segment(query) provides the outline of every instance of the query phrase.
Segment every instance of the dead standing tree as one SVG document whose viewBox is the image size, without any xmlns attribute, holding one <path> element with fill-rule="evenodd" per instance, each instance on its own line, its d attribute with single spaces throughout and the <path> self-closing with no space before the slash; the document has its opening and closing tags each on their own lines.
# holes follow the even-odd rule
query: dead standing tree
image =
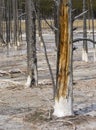
<svg viewBox="0 0 96 130">
<path fill-rule="evenodd" d="M 5 42 L 3 38 L 3 29 L 2 24 L 3 26 L 2 22 L 3 24 L 2 20 L 3 22 L 3 15 L 4 5 L 4 1 L 0 1 L 0 42 L 5 43 Z"/>
<path fill-rule="evenodd" d="M 36 27 L 35 22 L 36 18 L 36 14 L 34 6 L 34 4 L 33 0 L 26 0 L 26 29 L 27 45 L 27 57 L 28 63 L 27 61 L 28 65 L 28 76 L 26 86 L 28 87 L 32 87 L 32 85 L 36 85 L 36 87 L 38 83 L 37 76 L 37 64 L 36 49 Z"/>
<path fill-rule="evenodd" d="M 88 48 L 87 41 L 85 40 L 83 40 L 83 44 L 82 55 L 82 60 L 88 62 Z M 83 16 L 83 39 L 87 38 L 87 23 L 86 19 L 87 17 L 86 13 L 84 13 Z M 87 11 L 86 10 L 86 0 L 83 0 L 83 12 Z"/>
<path fill-rule="evenodd" d="M 73 55 L 72 48 L 72 23 L 71 14 L 72 4 L 71 0 L 60 0 L 60 5 L 59 10 L 60 8 L 59 21 L 59 27 L 60 31 L 59 38 L 59 48 L 58 59 L 58 63 L 57 84 L 57 89 L 55 99 L 55 103 L 53 116 L 54 115 L 58 117 L 61 117 L 71 115 L 73 114 L 72 100 L 73 96 L 72 89 L 72 82 L 73 78 L 72 73 L 72 59 Z"/>
<path fill-rule="evenodd" d="M 59 22 L 58 18 L 59 14 L 59 8 L 58 10 L 59 3 L 60 2 L 56 0 L 54 3 L 54 18 L 55 32 L 55 42 L 57 49 L 58 47 L 58 43 L 59 37 L 58 39 L 59 33 L 59 29 L 58 31 L 59 26 L 58 22 Z"/>
<path fill-rule="evenodd" d="M 14 28 L 14 43 L 17 48 L 19 42 L 18 41 L 18 1 L 17 0 L 13 0 L 12 2 L 13 6 L 12 5 L 13 9 L 13 14 Z"/>
<path fill-rule="evenodd" d="M 94 21 L 94 17 L 93 6 L 93 0 L 89 0 L 91 1 L 88 3 L 90 3 L 90 7 L 92 19 L 92 29 L 93 37 L 93 41 L 94 43 L 95 41 L 95 30 L 94 25 L 95 25 Z M 93 43 L 94 53 L 94 63 L 96 60 L 96 55 L 95 48 L 95 44 Z"/>
</svg>

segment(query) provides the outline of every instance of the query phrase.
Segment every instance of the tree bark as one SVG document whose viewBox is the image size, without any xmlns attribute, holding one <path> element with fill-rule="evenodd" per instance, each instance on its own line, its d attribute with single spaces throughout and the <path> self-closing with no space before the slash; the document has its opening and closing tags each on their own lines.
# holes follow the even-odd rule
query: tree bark
<svg viewBox="0 0 96 130">
<path fill-rule="evenodd" d="M 4 11 L 3 13 L 4 9 L 3 6 L 4 8 L 4 1 L 2 1 L 4 0 L 0 1 L 0 6 L 1 4 L 0 9 L 0 42 L 5 43 L 4 39 L 3 38 L 3 17 Z"/>
<path fill-rule="evenodd" d="M 59 16 L 59 10 L 58 6 L 59 6 L 55 1 L 54 4 L 54 25 L 56 29 L 55 32 L 55 40 L 56 48 L 58 48 L 58 43 L 59 39 L 58 35 L 59 37 L 59 29 L 58 24 L 59 26 L 58 21 L 58 16 L 59 18 L 58 14 Z"/>
<path fill-rule="evenodd" d="M 6 23 L 7 21 L 6 26 L 6 40 L 7 44 L 10 43 L 10 1 L 11 0 L 7 1 L 7 6 L 6 11 L 7 19 Z"/>
<path fill-rule="evenodd" d="M 38 81 L 37 74 L 38 76 L 37 68 L 37 64 L 36 49 L 36 23 L 35 25 L 36 16 L 35 16 L 36 14 L 33 1 L 31 0 L 26 0 L 26 30 L 27 46 L 27 58 L 28 62 L 27 60 L 28 66 L 28 76 L 26 86 L 28 87 L 32 87 L 32 85 L 36 85 L 37 87 Z"/>
<path fill-rule="evenodd" d="M 83 43 L 82 56 L 82 60 L 88 62 L 88 50 L 87 41 L 84 40 Z M 83 38 L 87 38 L 87 28 L 86 17 L 86 13 L 84 13 L 83 16 Z M 83 12 L 87 11 L 86 10 L 86 0 L 83 0 Z"/>
<path fill-rule="evenodd" d="M 93 38 L 92 38 L 95 43 L 95 30 L 94 25 L 95 25 L 94 21 L 94 17 L 93 6 L 93 0 L 90 0 L 90 7 L 92 20 L 92 32 Z M 93 42 L 94 55 L 94 63 L 96 60 L 96 55 L 95 44 Z"/>
<path fill-rule="evenodd" d="M 71 11 L 71 0 L 60 0 L 60 8 L 59 25 L 60 29 L 59 40 L 59 44 L 58 61 L 58 66 L 57 83 L 57 89 L 55 99 L 55 103 L 53 116 L 54 115 L 58 117 L 61 117 L 71 115 L 73 114 L 73 108 L 72 103 L 73 99 L 72 84 L 73 79 L 72 72 L 72 59 L 73 55 L 72 48 L 72 28 Z"/>
<path fill-rule="evenodd" d="M 14 42 L 15 46 L 18 46 L 18 1 L 17 0 L 13 0 L 12 2 L 13 6 L 13 14 L 14 28 Z"/>
</svg>

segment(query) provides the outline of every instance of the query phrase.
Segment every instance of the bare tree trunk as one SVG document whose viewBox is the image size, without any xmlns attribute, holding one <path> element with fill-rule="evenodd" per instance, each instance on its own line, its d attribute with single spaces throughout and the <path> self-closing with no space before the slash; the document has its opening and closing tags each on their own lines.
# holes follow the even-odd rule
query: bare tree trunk
<svg viewBox="0 0 96 130">
<path fill-rule="evenodd" d="M 91 7 L 90 11 L 91 9 L 92 22 L 92 32 L 93 38 L 92 38 L 95 43 L 95 31 L 94 26 L 95 22 L 94 24 L 94 19 L 93 6 L 93 0 L 90 0 L 90 9 Z M 96 55 L 95 44 L 93 42 L 94 54 L 94 63 L 96 60 Z"/>
<path fill-rule="evenodd" d="M 59 4 L 59 0 L 57 4 L 57 2 L 54 2 L 54 24 L 56 29 L 55 30 L 55 43 L 57 48 L 58 48 L 59 36 L 58 38 L 59 34 L 59 27 L 57 26 L 59 26 L 58 22 L 59 12 L 59 6 L 58 8 Z"/>
<path fill-rule="evenodd" d="M 0 6 L 1 4 L 0 9 L 0 32 L 2 35 L 2 12 L 3 8 L 2 7 L 2 1 L 0 1 Z"/>
<path fill-rule="evenodd" d="M 17 47 L 18 45 L 18 8 L 17 3 L 18 5 L 17 0 L 13 0 L 12 2 L 13 6 L 13 14 L 14 28 L 14 43 Z"/>
<path fill-rule="evenodd" d="M 73 80 L 72 69 L 72 59 L 73 55 L 72 46 L 72 28 L 71 11 L 71 0 L 60 0 L 60 12 L 59 23 L 60 28 L 59 45 L 59 52 L 58 56 L 59 60 L 58 64 L 59 64 L 58 66 L 57 89 L 55 100 L 54 113 L 52 114 L 58 117 L 68 116 L 73 114 L 73 108 L 72 104 L 73 98 L 73 94 L 72 89 L 73 91 L 72 84 Z"/>
<path fill-rule="evenodd" d="M 39 36 L 40 38 L 40 42 L 42 42 L 44 49 L 45 56 L 46 60 L 49 70 L 52 81 L 53 87 L 53 99 L 55 96 L 55 91 L 56 87 L 53 74 L 49 61 L 47 53 L 46 47 L 42 34 L 42 30 L 41 23 L 40 19 L 42 18 L 40 18 L 39 9 L 37 15 L 38 13 L 37 17 L 38 29 Z"/>
<path fill-rule="evenodd" d="M 35 16 L 36 14 L 34 6 L 33 0 L 26 0 L 26 29 L 27 45 L 27 55 L 28 63 L 27 61 L 28 65 L 28 76 L 26 86 L 28 87 L 32 87 L 32 85 L 36 85 L 37 87 L 38 82 L 37 73 L 38 75 L 37 68 L 37 64 L 36 49 L 36 23 L 35 25 L 36 16 Z"/>
<path fill-rule="evenodd" d="M 0 1 L 0 42 L 4 43 L 3 40 L 4 42 L 3 37 L 3 29 L 2 27 L 3 23 L 2 25 L 3 21 L 3 8 L 4 4 L 3 1 Z"/>
<path fill-rule="evenodd" d="M 88 62 L 88 50 L 87 41 L 85 39 L 83 42 L 82 56 L 82 60 Z M 87 38 L 87 26 L 86 23 L 87 25 L 86 20 L 86 13 L 84 13 L 83 16 L 83 37 L 84 39 Z M 87 11 L 86 10 L 86 0 L 83 0 L 83 12 Z"/>
<path fill-rule="evenodd" d="M 6 33 L 7 33 L 6 36 L 7 34 L 6 40 L 9 45 L 10 41 L 10 0 L 9 1 L 7 0 L 7 10 L 6 11 L 7 15 L 6 13 L 7 17 L 7 24 Z"/>
<path fill-rule="evenodd" d="M 41 0 L 37 1 L 36 5 L 37 7 L 36 11 L 37 9 L 37 25 L 38 29 L 37 27 L 38 31 L 38 35 L 40 47 L 44 45 L 43 44 L 40 36 L 42 35 L 40 35 L 41 27 L 40 29 L 41 23 L 42 20 L 41 20 L 40 7 L 40 1 Z"/>
<path fill-rule="evenodd" d="M 7 50 L 7 55 L 9 55 L 9 51 L 10 37 L 10 1 L 6 0 L 5 1 L 5 12 L 6 26 L 6 36 Z"/>
</svg>

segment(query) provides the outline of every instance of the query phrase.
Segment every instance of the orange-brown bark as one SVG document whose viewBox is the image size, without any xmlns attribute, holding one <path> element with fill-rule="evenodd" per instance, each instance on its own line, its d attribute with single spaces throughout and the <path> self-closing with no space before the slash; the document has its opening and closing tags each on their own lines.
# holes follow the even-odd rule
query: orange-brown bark
<svg viewBox="0 0 96 130">
<path fill-rule="evenodd" d="M 69 54 L 70 56 L 69 51 L 70 51 L 69 48 L 70 48 L 69 45 L 69 36 L 68 29 L 69 31 L 68 26 L 68 5 L 65 3 L 68 3 L 68 0 L 62 0 L 60 7 L 60 38 L 59 42 L 60 40 L 59 46 L 60 44 L 59 50 L 60 48 L 59 53 L 59 67 L 58 78 L 57 80 L 58 84 L 57 89 L 58 87 L 57 92 L 57 98 L 62 97 L 60 96 L 66 97 L 67 95 L 67 91 L 68 85 L 67 87 L 68 83 L 68 76 L 69 72 L 68 68 L 69 64 L 69 56 L 70 58 Z"/>
</svg>

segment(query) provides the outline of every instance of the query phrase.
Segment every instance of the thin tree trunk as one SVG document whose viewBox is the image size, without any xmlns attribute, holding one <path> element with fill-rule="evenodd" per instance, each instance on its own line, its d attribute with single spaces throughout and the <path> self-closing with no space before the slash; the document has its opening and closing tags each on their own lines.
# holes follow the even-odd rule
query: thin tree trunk
<svg viewBox="0 0 96 130">
<path fill-rule="evenodd" d="M 91 10 L 92 22 L 92 32 L 93 38 L 92 38 L 95 43 L 95 37 L 94 24 L 94 19 L 93 6 L 93 0 L 90 0 L 90 6 Z M 94 54 L 94 63 L 96 60 L 96 55 L 95 44 L 93 42 Z"/>
<path fill-rule="evenodd" d="M 52 81 L 53 87 L 53 99 L 55 97 L 55 93 L 56 87 L 53 74 L 49 61 L 47 53 L 46 47 L 42 34 L 42 30 L 41 23 L 40 18 L 41 20 L 40 15 L 38 10 L 37 20 L 38 24 L 38 29 L 39 33 L 38 31 L 39 34 L 40 42 L 42 42 L 44 49 L 45 56 L 46 60 L 49 70 Z"/>
<path fill-rule="evenodd" d="M 37 64 L 36 49 L 36 26 L 35 21 L 36 23 L 35 19 L 36 21 L 36 16 L 35 16 L 36 14 L 35 13 L 34 4 L 32 0 L 26 0 L 26 29 L 27 45 L 27 57 L 28 63 L 27 61 L 28 65 L 28 76 L 26 86 L 28 87 L 32 87 L 32 85 L 36 85 L 36 87 L 38 83 L 38 79 L 37 76 L 38 78 L 37 74 L 38 76 L 37 68 Z"/>
<path fill-rule="evenodd" d="M 59 26 L 58 22 L 59 12 L 59 6 L 55 1 L 54 3 L 54 24 L 56 29 L 55 30 L 55 43 L 57 48 L 58 48 L 58 44 L 59 38 L 58 39 L 59 33 L 59 27 L 57 26 Z"/>
<path fill-rule="evenodd" d="M 7 13 L 6 11 L 7 15 L 7 36 L 6 40 L 9 45 L 10 41 L 10 1 L 11 0 L 7 1 L 7 11 L 6 9 Z"/>
<path fill-rule="evenodd" d="M 2 43 L 6 43 L 5 42 L 3 38 L 3 17 L 4 5 L 4 1 L 2 1 L 4 0 L 0 1 L 0 40 Z"/>
<path fill-rule="evenodd" d="M 88 50 L 87 41 L 85 39 L 83 42 L 82 56 L 82 60 L 88 62 Z M 87 27 L 86 18 L 86 14 L 87 13 L 83 14 L 83 38 L 87 38 Z M 86 10 L 86 0 L 83 0 L 83 12 L 87 11 Z"/>
<path fill-rule="evenodd" d="M 71 11 L 72 9 L 71 4 L 71 0 L 60 0 L 60 15 L 59 20 L 60 28 L 59 45 L 59 52 L 58 56 L 59 60 L 58 64 L 57 86 L 57 90 L 55 98 L 55 103 L 53 116 L 54 115 L 58 117 L 68 116 L 73 114 L 73 108 L 72 104 L 73 98 L 73 94 L 72 89 L 73 91 L 72 84 L 73 79 L 72 72 L 72 59 L 73 55 L 72 48 L 72 28 Z"/>
<path fill-rule="evenodd" d="M 18 13 L 17 0 L 13 0 L 12 2 L 13 8 L 13 14 L 14 28 L 14 43 L 17 47 L 18 45 Z"/>
<path fill-rule="evenodd" d="M 2 5 L 2 1 L 0 1 L 0 6 L 1 4 L 0 9 L 0 32 L 2 36 L 2 14 L 3 10 Z M 0 39 L 1 39 L 1 38 L 0 37 Z"/>
<path fill-rule="evenodd" d="M 10 14 L 9 10 L 10 2 L 7 0 L 5 0 L 5 13 L 6 27 L 6 36 L 7 50 L 7 55 L 9 55 L 9 49 L 10 35 L 10 19 L 9 21 L 10 17 L 9 12 Z"/>
</svg>

